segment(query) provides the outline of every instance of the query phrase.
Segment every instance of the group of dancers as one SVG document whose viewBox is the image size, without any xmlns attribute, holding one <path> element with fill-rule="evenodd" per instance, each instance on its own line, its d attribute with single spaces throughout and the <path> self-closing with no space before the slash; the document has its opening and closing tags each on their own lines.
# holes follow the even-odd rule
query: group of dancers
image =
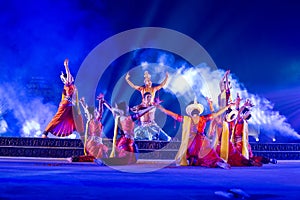
<svg viewBox="0 0 300 200">
<path fill-rule="evenodd" d="M 49 133 L 59 137 L 65 137 L 72 134 L 75 131 L 84 133 L 84 155 L 80 156 L 75 156 L 69 159 L 71 162 L 82 161 L 91 161 L 103 164 L 112 165 L 119 165 L 132 164 L 137 161 L 136 155 L 137 147 L 133 141 L 138 140 L 171 141 L 171 137 L 156 124 L 155 119 L 155 112 L 157 108 L 167 115 L 182 123 L 182 133 L 181 144 L 176 156 L 175 161 L 177 165 L 190 166 L 218 167 L 228 169 L 232 166 L 261 166 L 266 163 L 276 163 L 276 160 L 253 155 L 248 139 L 248 121 L 251 117 L 251 108 L 253 105 L 248 98 L 242 104 L 242 99 L 238 96 L 233 102 L 230 91 L 230 83 L 228 79 L 230 71 L 226 71 L 224 76 L 220 82 L 220 94 L 218 98 L 218 104 L 219 110 L 215 111 L 212 101 L 208 98 L 207 99 L 211 114 L 203 115 L 204 106 L 198 103 L 196 99 L 186 107 L 186 116 L 179 115 L 161 106 L 159 101 L 154 101 L 155 93 L 159 90 L 167 83 L 168 77 L 168 72 L 162 83 L 157 86 L 152 87 L 151 76 L 147 71 L 144 74 L 144 86 L 138 86 L 129 81 L 130 76 L 128 72 L 125 79 L 130 86 L 140 92 L 142 97 L 142 102 L 138 105 L 131 108 L 124 101 L 113 107 L 106 101 L 103 94 L 97 95 L 98 106 L 96 107 L 87 105 L 84 98 L 79 99 L 77 90 L 74 84 L 74 79 L 69 70 L 68 58 L 64 62 L 66 74 L 62 73 L 60 77 L 64 85 L 62 96 L 57 112 L 44 131 L 42 137 L 47 138 Z M 101 123 L 104 107 L 111 111 L 115 120 L 113 142 L 110 154 L 109 149 L 102 141 L 102 137 L 103 127 Z M 84 112 L 86 119 L 86 123 L 84 126 L 82 116 L 80 110 L 80 104 Z M 206 129 L 206 125 L 210 120 L 209 129 Z M 137 126 L 136 120 L 140 121 Z M 130 108 L 132 112 L 128 112 Z"/>
</svg>

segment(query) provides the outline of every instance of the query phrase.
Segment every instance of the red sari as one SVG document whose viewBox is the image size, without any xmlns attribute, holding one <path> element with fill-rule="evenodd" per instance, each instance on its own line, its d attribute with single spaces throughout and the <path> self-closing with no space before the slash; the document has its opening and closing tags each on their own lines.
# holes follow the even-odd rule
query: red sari
<svg viewBox="0 0 300 200">
<path fill-rule="evenodd" d="M 223 128 L 221 136 L 219 138 L 219 143 L 216 150 L 220 156 L 221 152 L 221 145 L 227 145 L 223 143 L 222 142 L 222 135 L 223 134 L 227 131 L 229 131 L 228 140 L 228 144 L 227 142 L 228 147 L 227 160 L 228 158 L 227 163 L 231 165 L 232 166 L 261 166 L 261 163 L 254 162 L 253 160 L 248 159 L 244 156 L 242 154 L 233 144 L 230 140 L 232 134 L 234 130 L 235 122 L 234 121 L 230 122 L 223 122 L 228 124 L 227 129 L 227 130 L 224 129 L 224 125 Z"/>
<path fill-rule="evenodd" d="M 206 137 L 204 132 L 206 125 L 207 121 L 211 120 L 211 115 L 208 115 L 204 116 L 200 116 L 200 118 L 197 126 L 197 130 L 196 134 L 194 138 L 188 146 L 187 155 L 188 160 L 190 156 L 197 156 L 196 159 L 197 157 L 196 163 L 194 160 L 194 165 L 197 165 L 207 167 L 217 167 L 217 162 L 222 162 L 221 158 L 219 157 L 217 153 L 212 147 L 209 140 Z M 193 128 L 193 124 L 192 122 L 191 128 L 191 135 L 194 135 L 195 133 L 192 129 L 195 129 Z"/>
<path fill-rule="evenodd" d="M 219 157 L 217 153 L 212 147 L 210 144 L 210 142 L 206 137 L 204 133 L 205 128 L 207 121 L 211 120 L 212 119 L 211 115 L 206 115 L 204 116 L 200 116 L 199 120 L 200 121 L 196 124 L 193 123 L 190 117 L 187 118 L 189 118 L 191 122 L 187 122 L 191 124 L 190 125 L 188 142 L 186 152 L 186 160 L 189 160 L 188 164 L 191 165 L 209 167 L 217 167 L 219 162 L 223 162 L 221 158 Z M 183 148 L 182 151 L 180 146 L 179 152 L 176 156 L 176 160 L 180 160 L 185 159 L 184 157 L 180 156 L 181 152 L 185 150 Z M 178 116 L 177 120 L 179 121 L 183 121 L 184 116 Z M 180 161 L 180 165 L 184 165 L 185 162 Z M 181 145 L 183 145 L 185 139 L 184 138 Z M 185 121 L 184 124 L 186 123 Z"/>
<path fill-rule="evenodd" d="M 106 158 L 102 159 L 103 162 L 108 165 L 125 165 L 132 164 L 136 163 L 137 159 L 135 153 L 134 132 L 134 120 L 133 120 L 131 115 L 129 116 L 117 116 L 115 119 L 115 125 L 113 143 L 113 148 L 111 153 L 110 158 Z M 119 129 L 118 123 L 120 123 L 121 132 L 122 132 L 121 136 L 117 139 L 116 140 L 118 133 L 118 127 Z"/>
<path fill-rule="evenodd" d="M 247 150 L 247 154 L 250 160 L 254 161 L 256 163 L 261 164 L 265 164 L 270 163 L 270 159 L 262 156 L 254 156 L 252 150 L 251 146 L 248 141 L 248 136 L 246 131 L 248 131 L 249 130 L 245 130 L 245 123 L 248 123 L 243 120 L 244 119 L 239 119 L 236 124 L 235 126 L 234 133 L 234 145 L 238 152 L 242 153 Z M 248 126 L 246 126 L 246 129 L 248 129 Z M 247 135 L 244 135 L 245 134 Z"/>
</svg>

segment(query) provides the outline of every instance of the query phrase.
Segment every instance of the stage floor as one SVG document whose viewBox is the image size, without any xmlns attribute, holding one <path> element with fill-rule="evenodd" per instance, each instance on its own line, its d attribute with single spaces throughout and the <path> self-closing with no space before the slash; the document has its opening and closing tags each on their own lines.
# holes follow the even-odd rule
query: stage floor
<svg viewBox="0 0 300 200">
<path fill-rule="evenodd" d="M 100 166 L 94 163 L 68 163 L 66 159 L 46 159 L 28 158 L 0 157 L 0 200 L 13 199 L 90 199 L 123 199 L 140 199 L 144 200 L 149 199 L 155 200 L 166 199 L 178 200 L 205 199 L 243 199 L 251 199 L 260 200 L 299 199 L 300 193 L 300 161 L 278 161 L 278 164 L 268 164 L 261 167 L 234 167 L 228 170 L 197 167 L 178 167 L 167 161 L 152 161 L 140 160 L 137 164 L 129 166 L 120 166 L 116 167 Z M 241 195 L 226 192 L 231 189 L 240 189 Z"/>
</svg>

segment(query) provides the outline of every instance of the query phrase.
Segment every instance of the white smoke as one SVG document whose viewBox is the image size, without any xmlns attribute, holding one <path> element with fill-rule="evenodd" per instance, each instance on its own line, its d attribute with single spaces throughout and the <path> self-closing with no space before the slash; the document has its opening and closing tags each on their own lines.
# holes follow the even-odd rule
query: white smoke
<svg viewBox="0 0 300 200">
<path fill-rule="evenodd" d="M 44 104 L 41 98 L 29 98 L 26 92 L 26 88 L 21 88 L 23 87 L 19 85 L 15 85 L 12 83 L 1 84 L 0 89 L 1 97 L 1 101 L 5 103 L 5 107 L 2 108 L 1 112 L 4 113 L 11 112 L 16 120 L 13 124 L 13 126 L 19 126 L 19 133 L 13 133 L 18 134 L 22 137 L 39 137 L 44 129 L 50 121 L 54 115 L 57 108 L 57 106 L 48 103 Z M 7 127 L 7 119 L 3 118 L 6 124 L 6 130 L 10 129 L 10 127 Z M 4 135 L 4 133 L 1 134 Z"/>
<path fill-rule="evenodd" d="M 212 99 L 215 108 L 219 109 L 217 105 L 218 101 L 218 96 L 220 92 L 219 85 L 220 80 L 223 78 L 225 71 L 221 69 L 213 70 L 205 64 L 198 65 L 200 66 L 189 68 L 185 68 L 183 67 L 179 69 L 174 73 L 170 74 L 170 79 L 166 87 L 173 91 L 177 91 L 176 95 L 184 96 L 186 98 L 193 99 L 193 95 L 200 96 L 204 96 Z M 265 98 L 258 95 L 252 94 L 236 79 L 234 78 L 232 72 L 229 77 L 229 80 L 231 84 L 231 97 L 234 102 L 238 92 L 242 100 L 242 104 L 244 99 L 251 99 L 252 103 L 255 105 L 252 110 L 252 117 L 249 121 L 249 124 L 258 129 L 257 134 L 263 129 L 267 130 L 269 137 L 274 138 L 275 133 L 279 133 L 291 138 L 300 139 L 300 135 L 295 131 L 287 121 L 285 116 L 280 115 L 278 111 L 273 110 L 274 106 L 270 101 Z M 184 79 L 189 85 L 182 84 Z M 191 92 L 190 88 L 192 88 L 193 94 Z"/>
<path fill-rule="evenodd" d="M 0 135 L 1 135 L 7 132 L 8 128 L 7 122 L 3 119 L 1 119 L 0 122 Z"/>
</svg>

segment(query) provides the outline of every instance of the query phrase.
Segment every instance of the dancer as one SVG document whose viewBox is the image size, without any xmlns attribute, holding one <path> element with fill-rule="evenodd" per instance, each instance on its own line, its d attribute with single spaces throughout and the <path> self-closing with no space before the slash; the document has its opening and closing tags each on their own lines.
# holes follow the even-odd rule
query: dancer
<svg viewBox="0 0 300 200">
<path fill-rule="evenodd" d="M 247 120 L 250 119 L 251 116 L 249 107 L 252 107 L 252 104 L 249 99 L 247 99 L 244 104 L 241 108 L 239 108 L 239 104 L 237 105 L 239 110 L 238 113 L 236 123 L 234 127 L 233 137 L 234 145 L 237 149 L 240 152 L 247 158 L 252 157 L 251 147 L 249 143 L 248 142 L 248 125 Z"/>
<path fill-rule="evenodd" d="M 140 122 L 141 124 L 135 128 L 134 132 L 135 136 L 134 136 L 136 140 L 157 140 L 170 141 L 171 137 L 160 128 L 155 121 L 155 114 L 156 108 L 155 108 L 148 112 L 140 118 Z M 149 107 L 151 107 L 155 104 L 152 102 L 152 96 L 150 92 L 146 92 L 145 94 L 144 92 L 142 103 L 135 108 L 134 110 L 139 111 Z"/>
<path fill-rule="evenodd" d="M 215 150 L 216 150 L 218 143 L 219 138 L 221 135 L 222 134 L 223 114 L 220 115 L 215 117 L 211 120 L 207 134 L 208 139 L 209 138 L 212 145 Z M 215 111 L 212 100 L 210 98 L 206 98 L 210 109 L 211 113 L 214 113 Z"/>
<path fill-rule="evenodd" d="M 43 138 L 47 138 L 49 132 L 56 136 L 61 137 L 65 137 L 71 135 L 75 131 L 80 133 L 84 131 L 83 120 L 80 112 L 78 100 L 78 95 L 76 87 L 73 83 L 74 79 L 70 72 L 68 64 L 70 60 L 65 59 L 64 63 L 66 74 L 62 72 L 60 76 L 61 79 L 64 84 L 64 86 L 62 94 L 62 98 L 57 112 L 53 118 L 45 129 L 42 135 Z M 76 98 L 75 103 L 73 100 L 74 96 Z M 73 110 L 74 107 L 74 112 Z"/>
<path fill-rule="evenodd" d="M 238 106 L 241 99 L 237 93 L 237 97 L 236 101 L 235 106 L 229 106 L 225 113 L 219 117 L 215 119 L 211 125 L 209 132 L 210 136 L 214 134 L 215 139 L 213 145 L 216 150 L 221 158 L 226 161 L 232 166 L 261 166 L 260 163 L 253 162 L 245 157 L 236 149 L 231 141 L 233 135 L 233 131 L 238 113 Z M 231 101 L 230 87 L 230 83 L 228 79 L 229 73 L 230 75 L 230 70 L 227 70 L 224 75 L 220 82 L 220 94 L 218 97 L 218 101 L 219 107 L 227 106 Z M 212 110 L 213 108 L 211 105 L 210 107 Z"/>
<path fill-rule="evenodd" d="M 271 163 L 276 164 L 277 160 L 273 158 L 269 158 L 261 156 L 254 156 L 252 152 L 251 146 L 248 139 L 248 121 L 251 117 L 251 108 L 254 106 L 249 99 L 247 99 L 244 104 L 239 110 L 237 117 L 237 120 L 234 128 L 233 139 L 235 148 L 244 156 L 248 159 L 253 160 L 253 161 L 258 163 L 265 164 Z"/>
<path fill-rule="evenodd" d="M 124 165 L 136 163 L 137 159 L 135 154 L 138 150 L 134 142 L 134 121 L 135 121 L 144 115 L 148 112 L 155 108 L 155 106 L 151 106 L 136 113 L 129 116 L 129 108 L 125 102 L 119 103 L 117 107 L 112 107 L 104 100 L 104 104 L 113 114 L 115 118 L 114 136 L 113 139 L 112 151 L 109 158 L 97 159 L 98 164 L 103 162 L 107 165 Z M 118 139 L 118 129 L 121 133 Z"/>
<path fill-rule="evenodd" d="M 215 149 L 216 149 L 219 142 L 219 139 L 221 136 L 223 128 L 224 119 L 226 115 L 224 114 L 229 113 L 231 113 L 226 116 L 228 117 L 234 117 L 237 112 L 236 110 L 231 108 L 221 115 L 216 117 L 211 121 L 210 126 L 208 130 L 208 134 L 207 134 L 213 144 L 214 148 Z M 228 77 L 230 73 L 230 70 L 227 70 L 224 75 L 219 84 L 220 92 L 218 96 L 218 104 L 219 108 L 222 108 L 226 106 L 231 102 L 230 93 L 230 83 Z M 211 112 L 214 112 L 213 101 L 212 103 L 211 99 L 206 98 Z"/>
<path fill-rule="evenodd" d="M 80 103 L 85 113 L 85 115 L 87 119 L 85 132 L 84 143 L 84 155 L 80 156 L 73 156 L 71 159 L 72 162 L 93 162 L 94 160 L 95 159 L 108 157 L 108 147 L 102 143 L 102 139 L 101 135 L 103 130 L 103 127 L 101 121 L 103 113 L 103 106 L 104 102 L 102 97 L 100 94 L 97 98 L 98 102 L 98 108 L 95 109 L 95 108 L 87 105 L 84 98 L 80 98 Z"/>
<path fill-rule="evenodd" d="M 232 130 L 234 126 L 236 117 L 238 113 L 237 109 L 233 109 L 231 105 L 222 115 L 216 117 L 212 120 L 207 134 L 210 139 L 211 137 L 211 141 L 214 147 L 215 150 L 219 144 L 220 140 L 225 141 L 225 137 L 227 142 L 231 136 L 229 134 L 230 131 L 226 132 L 228 135 L 222 134 L 224 126 L 230 130 Z M 209 106 L 211 112 L 214 112 L 213 101 L 212 103 L 211 99 L 207 99 Z M 225 152 L 226 156 L 221 155 L 221 157 L 227 160 L 227 155 L 228 151 Z M 236 104 L 241 100 L 237 98 L 236 100 Z M 222 139 L 223 136 L 223 140 Z"/>
<path fill-rule="evenodd" d="M 157 107 L 163 112 L 168 115 L 172 117 L 179 122 L 183 122 L 182 131 L 182 139 L 181 143 L 180 148 L 175 158 L 176 163 L 184 166 L 188 165 L 192 165 L 208 167 L 219 167 L 229 169 L 230 165 L 220 158 L 216 152 L 211 146 L 209 141 L 206 137 L 204 132 L 205 128 L 207 122 L 220 115 L 227 110 L 230 105 L 227 106 L 214 113 L 206 115 L 199 115 L 205 110 L 202 104 L 197 103 L 195 98 L 194 102 L 186 107 L 186 112 L 189 116 L 182 116 L 171 111 L 166 109 L 159 105 Z"/>
<path fill-rule="evenodd" d="M 150 92 L 151 96 L 152 94 L 151 102 L 154 102 L 155 95 L 157 91 L 161 89 L 167 82 L 169 75 L 166 71 L 166 76 L 165 78 L 158 86 L 152 87 L 151 75 L 147 72 L 149 71 L 145 71 L 144 74 L 144 81 L 145 85 L 143 86 L 138 86 L 132 83 L 129 79 L 130 77 L 129 73 L 127 73 L 125 79 L 129 85 L 133 88 L 141 92 L 142 97 L 144 97 L 144 95 L 146 92 Z"/>
<path fill-rule="evenodd" d="M 220 157 L 225 160 L 229 164 L 232 166 L 262 166 L 262 164 L 253 160 L 251 160 L 242 155 L 235 147 L 232 141 L 234 129 L 238 112 L 237 110 L 233 108 L 229 108 L 227 111 L 222 123 L 222 127 L 221 132 L 219 129 L 217 134 L 222 134 L 217 137 L 217 145 L 216 150 Z M 239 96 L 237 96 L 237 100 L 235 101 L 239 102 L 240 100 Z"/>
<path fill-rule="evenodd" d="M 94 107 L 90 107 L 85 103 L 85 99 L 83 97 L 80 101 L 81 104 L 85 112 L 85 113 L 87 120 L 85 134 L 85 154 L 87 155 L 91 155 L 97 158 L 107 157 L 107 153 L 108 149 L 102 142 L 102 137 L 101 135 L 103 131 L 103 127 L 101 122 L 103 113 L 103 105 L 104 103 L 101 95 L 100 94 L 97 98 L 98 102 L 98 108 L 94 110 Z"/>
</svg>

